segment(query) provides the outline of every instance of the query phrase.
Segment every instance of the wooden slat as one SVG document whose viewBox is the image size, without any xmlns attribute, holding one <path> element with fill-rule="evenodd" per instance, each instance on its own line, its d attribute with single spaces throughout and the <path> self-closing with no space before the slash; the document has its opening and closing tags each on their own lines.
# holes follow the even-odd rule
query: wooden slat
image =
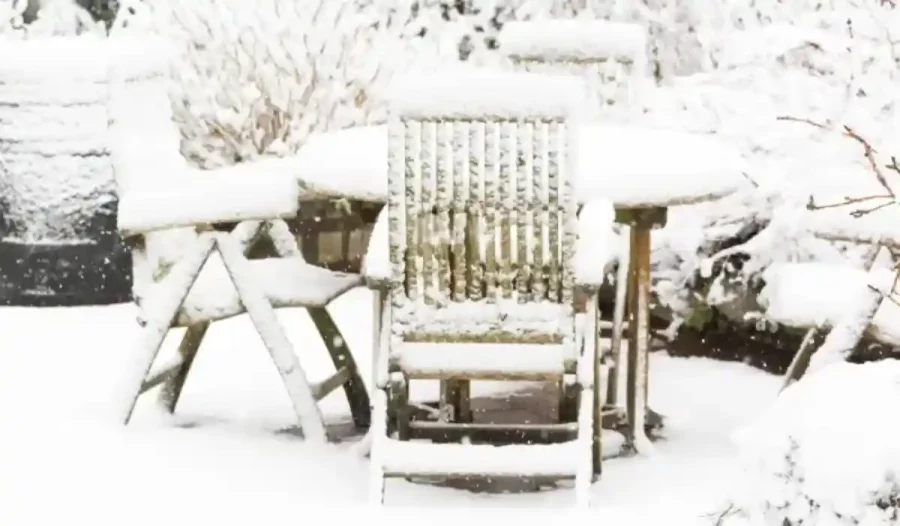
<svg viewBox="0 0 900 526">
<path fill-rule="evenodd" d="M 323 381 L 316 384 L 312 385 L 312 390 L 313 396 L 316 401 L 320 401 L 336 389 L 342 386 L 348 382 L 353 378 L 353 373 L 350 368 L 345 366 L 340 368 L 337 372 Z"/>
<path fill-rule="evenodd" d="M 483 205 L 485 160 L 486 150 L 486 124 L 479 122 L 471 124 L 469 135 L 469 158 L 468 181 L 469 192 L 468 199 L 466 230 L 466 253 L 468 270 L 467 279 L 467 295 L 469 299 L 477 301 L 484 297 L 484 280 L 482 262 L 483 251 L 482 246 L 481 231 L 485 226 L 486 218 Z"/>
<path fill-rule="evenodd" d="M 435 242 L 435 255 L 438 301 L 442 303 L 449 301 L 451 294 L 451 221 L 454 178 L 453 147 L 453 138 L 452 123 L 448 121 L 441 121 L 436 124 L 436 155 L 437 159 L 436 170 L 436 193 Z"/>
<path fill-rule="evenodd" d="M 534 252 L 529 248 L 533 245 L 532 212 L 530 195 L 533 191 L 530 179 L 533 173 L 533 139 L 534 123 L 529 121 L 519 123 L 517 131 L 517 145 L 515 153 L 519 166 L 516 171 L 516 210 L 517 254 L 516 259 L 518 270 L 516 280 L 516 285 L 519 303 L 524 303 L 532 301 L 531 286 L 531 263 L 529 254 Z"/>
<path fill-rule="evenodd" d="M 571 161 L 575 156 L 571 155 L 577 146 L 573 136 L 575 130 L 565 123 L 560 123 L 559 128 L 560 150 L 559 163 L 560 175 L 560 203 L 562 210 L 561 226 L 562 230 L 561 249 L 561 286 L 560 301 L 565 305 L 572 305 L 574 298 L 574 274 L 573 263 L 577 223 L 575 201 L 573 194 L 574 190 L 572 182 L 574 168 Z"/>
<path fill-rule="evenodd" d="M 532 207 L 535 211 L 534 232 L 533 270 L 531 287 L 533 293 L 531 298 L 535 301 L 546 299 L 547 291 L 547 274 L 544 266 L 546 259 L 544 255 L 548 230 L 547 223 L 548 214 L 545 208 L 548 202 L 546 178 L 547 168 L 546 163 L 547 159 L 546 150 L 547 124 L 538 120 L 535 124 L 532 145 L 534 159 L 532 177 L 532 195 L 533 203 Z"/>
<path fill-rule="evenodd" d="M 421 180 L 420 185 L 421 193 L 420 228 L 419 255 L 422 259 L 422 267 L 421 272 L 424 285 L 424 302 L 429 305 L 435 303 L 436 297 L 436 270 L 434 236 L 434 220 L 436 169 L 436 161 L 437 153 L 435 145 L 436 121 L 423 121 L 421 137 Z"/>
<path fill-rule="evenodd" d="M 179 355 L 174 357 L 162 365 L 150 371 L 139 389 L 141 394 L 165 381 L 175 374 L 184 363 L 182 357 Z"/>
<path fill-rule="evenodd" d="M 420 233 L 419 225 L 420 204 L 421 142 L 421 126 L 419 122 L 411 120 L 405 122 L 405 135 L 404 142 L 405 146 L 404 159 L 405 169 L 404 173 L 406 230 L 405 256 L 406 260 L 405 271 L 406 295 L 412 301 L 418 300 L 422 283 L 422 277 L 418 256 Z"/>
<path fill-rule="evenodd" d="M 453 124 L 453 171 L 452 220 L 452 257 L 451 268 L 453 300 L 459 302 L 466 300 L 466 279 L 468 272 L 467 266 L 466 233 L 467 224 L 466 203 L 469 196 L 468 188 L 469 152 L 469 131 L 471 127 L 470 123 L 458 122 Z"/>
<path fill-rule="evenodd" d="M 499 244 L 498 287 L 501 298 L 511 298 L 513 294 L 512 266 L 513 246 L 512 226 L 516 177 L 516 157 L 514 156 L 516 123 L 509 121 L 505 121 L 500 124 L 500 156 L 499 160 L 498 199 Z"/>
<path fill-rule="evenodd" d="M 500 154 L 500 124 L 496 122 L 489 122 L 486 127 L 486 145 L 484 171 L 480 174 L 485 186 L 484 206 L 485 210 L 485 235 L 486 239 L 485 248 L 485 293 L 488 301 L 496 301 L 498 280 L 497 281 L 498 223 L 499 188 L 498 177 Z"/>
<path fill-rule="evenodd" d="M 555 302 L 560 302 L 560 264 L 559 260 L 560 228 L 559 199 L 560 190 L 559 137 L 560 127 L 558 121 L 551 121 L 548 130 L 548 147 L 547 151 L 548 167 L 547 177 L 549 196 L 548 219 L 548 243 L 549 247 L 547 264 L 549 273 L 548 280 L 548 300 Z"/>
</svg>

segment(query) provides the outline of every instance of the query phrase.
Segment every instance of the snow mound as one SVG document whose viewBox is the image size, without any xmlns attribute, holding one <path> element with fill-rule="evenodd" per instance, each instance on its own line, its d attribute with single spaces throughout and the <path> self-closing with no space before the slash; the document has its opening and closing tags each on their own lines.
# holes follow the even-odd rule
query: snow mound
<svg viewBox="0 0 900 526">
<path fill-rule="evenodd" d="M 805 378 L 784 392 L 769 411 L 736 435 L 746 485 L 734 505 L 742 513 L 733 517 L 735 524 L 750 519 L 752 524 L 795 525 L 871 525 L 896 524 L 900 517 L 900 424 L 896 410 L 900 401 L 900 361 L 890 360 L 859 365 L 845 363 L 835 364 Z"/>
</svg>

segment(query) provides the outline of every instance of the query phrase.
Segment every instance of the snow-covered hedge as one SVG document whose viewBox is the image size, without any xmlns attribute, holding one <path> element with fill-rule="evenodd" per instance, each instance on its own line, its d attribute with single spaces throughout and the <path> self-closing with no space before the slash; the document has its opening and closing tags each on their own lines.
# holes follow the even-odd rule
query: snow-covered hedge
<svg viewBox="0 0 900 526">
<path fill-rule="evenodd" d="M 858 365 L 843 363 L 829 366 L 788 388 L 762 417 L 737 434 L 746 486 L 740 488 L 726 523 L 733 526 L 748 524 L 783 526 L 870 526 L 900 523 L 900 418 L 896 415 L 900 402 L 900 361 L 889 360 Z"/>
</svg>

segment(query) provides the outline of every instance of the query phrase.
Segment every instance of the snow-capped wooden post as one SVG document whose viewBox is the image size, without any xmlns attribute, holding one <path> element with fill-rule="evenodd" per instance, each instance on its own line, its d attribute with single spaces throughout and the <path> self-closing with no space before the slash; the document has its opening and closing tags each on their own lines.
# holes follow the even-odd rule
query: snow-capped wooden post
<svg viewBox="0 0 900 526">
<path fill-rule="evenodd" d="M 0 194 L 3 204 L 0 249 L 0 303 L 36 306 L 105 304 L 129 301 L 131 286 L 130 257 L 115 229 L 117 201 L 107 142 L 107 67 L 105 39 L 88 36 L 70 37 L 50 36 L 22 40 L 6 39 L 0 44 Z"/>
</svg>

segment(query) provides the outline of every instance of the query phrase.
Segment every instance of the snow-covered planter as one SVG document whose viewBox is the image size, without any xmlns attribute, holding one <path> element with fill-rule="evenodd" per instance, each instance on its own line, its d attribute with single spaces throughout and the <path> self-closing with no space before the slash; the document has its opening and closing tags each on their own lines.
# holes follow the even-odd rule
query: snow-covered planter
<svg viewBox="0 0 900 526">
<path fill-rule="evenodd" d="M 746 486 L 738 488 L 726 525 L 752 524 L 780 526 L 860 526 L 897 524 L 900 519 L 900 420 L 897 416 L 897 408 L 900 404 L 900 361 L 889 360 L 858 365 L 842 363 L 832 365 L 806 377 L 783 392 L 772 408 L 737 435 Z"/>
<path fill-rule="evenodd" d="M 4 226 L 0 250 L 0 272 L 3 276 L 3 301 L 19 303 L 101 303 L 122 301 L 128 298 L 127 256 L 115 232 L 115 190 L 107 146 L 107 75 L 104 40 L 95 36 L 59 37 L 0 41 L 0 160 Z"/>
</svg>

